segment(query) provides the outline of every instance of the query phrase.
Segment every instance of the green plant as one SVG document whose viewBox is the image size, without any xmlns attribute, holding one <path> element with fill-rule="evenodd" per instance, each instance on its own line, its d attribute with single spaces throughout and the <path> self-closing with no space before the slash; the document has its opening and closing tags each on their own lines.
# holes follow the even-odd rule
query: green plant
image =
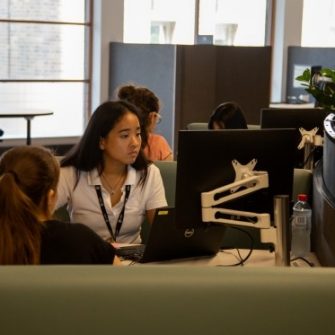
<svg viewBox="0 0 335 335">
<path fill-rule="evenodd" d="M 311 71 L 308 67 L 300 76 L 296 77 L 296 80 L 302 82 L 302 85 L 306 87 L 305 90 L 309 93 L 315 98 L 318 103 L 317 105 L 324 108 L 331 109 L 335 109 L 335 70 L 328 68 L 323 68 L 317 73 L 312 76 Z"/>
</svg>

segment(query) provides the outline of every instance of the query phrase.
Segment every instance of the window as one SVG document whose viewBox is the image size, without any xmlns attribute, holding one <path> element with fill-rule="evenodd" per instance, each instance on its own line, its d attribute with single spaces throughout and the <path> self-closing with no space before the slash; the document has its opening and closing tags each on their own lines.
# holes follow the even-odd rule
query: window
<svg viewBox="0 0 335 335">
<path fill-rule="evenodd" d="M 301 45 L 305 47 L 335 47 L 335 0 L 326 0 L 317 2 L 312 0 L 304 0 L 303 15 L 302 34 L 302 38 Z"/>
<path fill-rule="evenodd" d="M 44 109 L 53 111 L 54 115 L 35 118 L 32 124 L 32 136 L 41 138 L 78 136 L 82 134 L 90 101 L 89 95 L 90 89 L 89 57 L 90 33 L 91 26 L 89 13 L 90 1 L 78 0 L 4 0 L 0 2 L 0 112 L 19 111 L 23 109 Z M 19 119 L 2 119 L 0 121 L 0 128 L 5 131 L 4 139 L 19 138 L 25 138 L 26 121 Z"/>
<path fill-rule="evenodd" d="M 267 0 L 200 0 L 199 9 L 199 35 L 212 35 L 214 44 L 220 45 L 251 46 L 265 46 L 267 11 Z"/>
<path fill-rule="evenodd" d="M 201 35 L 196 40 L 215 44 L 257 46 L 261 46 L 266 44 L 266 27 L 268 16 L 268 6 L 269 0 L 159 0 L 125 0 L 124 23 L 124 42 L 129 43 L 163 43 L 186 44 L 194 44 L 195 34 Z M 195 29 L 195 22 L 198 22 L 198 29 Z M 197 11 L 197 3 L 199 3 L 198 13 Z"/>
<path fill-rule="evenodd" d="M 194 38 L 195 8 L 195 0 L 125 0 L 124 3 L 125 8 L 124 13 L 124 43 L 159 43 L 164 44 L 168 43 L 179 44 L 193 44 Z"/>
</svg>

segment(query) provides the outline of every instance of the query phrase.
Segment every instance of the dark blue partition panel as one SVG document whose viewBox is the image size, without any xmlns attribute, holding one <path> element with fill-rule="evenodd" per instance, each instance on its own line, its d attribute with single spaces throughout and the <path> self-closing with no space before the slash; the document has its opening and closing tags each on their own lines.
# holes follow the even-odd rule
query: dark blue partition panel
<svg viewBox="0 0 335 335">
<path fill-rule="evenodd" d="M 131 83 L 148 87 L 158 96 L 161 102 L 161 114 L 163 118 L 162 122 L 157 127 L 156 132 L 162 134 L 168 141 L 172 148 L 174 147 L 175 111 L 175 80 L 176 66 L 175 62 L 176 46 L 172 45 L 136 44 L 113 43 L 113 41 L 110 45 L 110 65 L 109 92 L 110 98 L 115 97 L 115 90 L 120 86 L 127 83 Z"/>
<path fill-rule="evenodd" d="M 308 67 L 317 66 L 335 68 L 335 48 L 327 48 L 307 47 L 289 46 L 288 51 L 287 74 L 286 97 L 299 97 L 300 94 L 307 94 L 304 89 L 299 83 L 295 81 L 295 77 L 301 74 L 304 69 Z"/>
</svg>

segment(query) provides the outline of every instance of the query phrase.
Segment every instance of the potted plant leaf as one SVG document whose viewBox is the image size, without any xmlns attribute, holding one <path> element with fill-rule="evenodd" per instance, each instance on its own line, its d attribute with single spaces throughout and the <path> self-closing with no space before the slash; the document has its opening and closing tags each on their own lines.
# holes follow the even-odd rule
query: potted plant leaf
<svg viewBox="0 0 335 335">
<path fill-rule="evenodd" d="M 312 76 L 311 70 L 308 67 L 303 73 L 303 74 L 295 78 L 298 82 L 299 80 L 305 88 L 306 92 L 310 93 L 316 100 L 316 107 L 325 108 L 331 110 L 335 109 L 335 70 L 328 68 L 322 68 L 316 73 Z"/>
</svg>

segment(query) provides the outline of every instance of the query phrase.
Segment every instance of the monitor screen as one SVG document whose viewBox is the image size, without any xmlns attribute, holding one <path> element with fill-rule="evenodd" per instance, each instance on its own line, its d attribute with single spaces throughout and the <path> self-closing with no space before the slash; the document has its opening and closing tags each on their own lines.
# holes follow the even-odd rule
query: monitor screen
<svg viewBox="0 0 335 335">
<path fill-rule="evenodd" d="M 303 168 L 305 163 L 304 150 L 297 148 L 302 138 L 299 128 L 301 127 L 308 131 L 309 131 L 316 127 L 318 128 L 317 135 L 323 136 L 324 129 L 323 124 L 324 120 L 329 113 L 329 112 L 324 109 L 312 108 L 307 109 L 303 108 L 282 109 L 278 108 L 261 108 L 260 124 L 262 129 L 269 128 L 296 128 L 297 136 L 295 147 L 296 147 L 295 168 Z M 319 160 L 322 156 L 322 147 L 316 147 L 314 154 L 314 161 Z"/>
<path fill-rule="evenodd" d="M 183 228 L 192 228 L 208 225 L 202 221 L 201 204 L 201 194 L 234 182 L 235 178 L 235 171 L 231 161 L 236 160 L 244 166 L 254 159 L 257 159 L 254 171 L 267 171 L 269 178 L 269 187 L 244 196 L 224 204 L 224 207 L 244 211 L 263 213 L 269 213 L 273 221 L 273 199 L 275 195 L 289 195 L 291 200 L 292 193 L 294 157 L 295 153 L 296 133 L 295 129 L 255 130 L 225 130 L 205 130 L 201 131 L 179 130 L 176 190 L 176 225 Z"/>
</svg>

